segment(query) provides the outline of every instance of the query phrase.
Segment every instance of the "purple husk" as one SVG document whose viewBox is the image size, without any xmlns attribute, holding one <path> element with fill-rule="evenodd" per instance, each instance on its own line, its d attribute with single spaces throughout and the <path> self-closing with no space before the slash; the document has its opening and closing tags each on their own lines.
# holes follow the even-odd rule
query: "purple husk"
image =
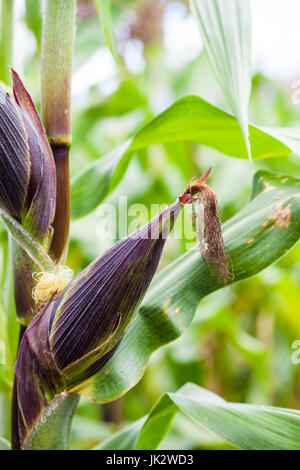
<svg viewBox="0 0 300 470">
<path fill-rule="evenodd" d="M 53 220 L 55 211 L 56 191 L 56 179 L 55 164 L 52 152 L 44 129 L 42 123 L 30 96 L 24 86 L 17 73 L 12 69 L 14 98 L 17 104 L 20 108 L 23 118 L 28 137 L 28 141 L 30 153 L 31 169 L 29 185 L 28 184 L 25 211 L 23 218 L 23 224 L 33 235 L 42 240 L 49 235 L 50 226 Z"/>
<path fill-rule="evenodd" d="M 51 225 L 54 217 L 56 194 L 56 179 L 54 159 L 43 126 L 33 103 L 17 73 L 12 70 L 14 98 L 10 97 L 4 88 L 0 86 L 0 208 L 21 223 L 28 232 L 47 248 L 50 243 L 52 232 Z M 32 276 L 32 272 L 38 269 L 25 251 L 13 240 L 13 265 L 16 307 L 19 320 L 24 324 L 29 324 L 36 310 L 31 294 L 34 283 Z"/>
<path fill-rule="evenodd" d="M 0 208 L 6 211 L 11 215 L 20 220 L 26 197 L 30 174 L 30 162 L 29 149 L 24 125 L 21 118 L 21 114 L 4 88 L 0 86 Z"/>
<path fill-rule="evenodd" d="M 30 97 L 17 74 L 13 71 L 13 79 L 15 100 L 8 95 L 4 88 L 0 87 L 0 196 L 0 207 L 23 224 L 27 230 L 41 241 L 49 235 L 50 226 L 54 217 L 56 188 L 54 159 L 42 125 L 33 103 Z"/>
<path fill-rule="evenodd" d="M 138 306 L 145 294 L 157 269 L 165 242 L 181 209 L 181 205 L 177 202 L 164 210 L 138 231 L 118 242 L 102 256 L 97 259 L 73 280 L 61 294 L 53 298 L 38 314 L 27 329 L 21 343 L 16 365 L 16 371 L 20 412 L 20 439 L 23 443 L 29 430 L 33 425 L 41 411 L 55 394 L 73 389 L 101 369 L 111 357 L 123 338 L 124 333 Z"/>
</svg>

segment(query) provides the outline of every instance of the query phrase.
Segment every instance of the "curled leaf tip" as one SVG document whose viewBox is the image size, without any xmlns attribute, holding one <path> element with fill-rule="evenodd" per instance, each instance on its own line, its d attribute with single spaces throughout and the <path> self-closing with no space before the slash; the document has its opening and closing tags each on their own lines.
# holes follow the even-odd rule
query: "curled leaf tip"
<svg viewBox="0 0 300 470">
<path fill-rule="evenodd" d="M 214 267 L 219 280 L 224 283 L 233 278 L 233 272 L 229 270 L 228 266 L 232 263 L 229 255 L 226 251 L 221 226 L 221 222 L 218 214 L 217 201 L 216 195 L 210 186 L 206 182 L 212 168 L 209 168 L 200 178 L 194 179 L 188 184 L 185 190 L 179 198 L 180 205 L 192 204 L 193 210 L 193 227 L 197 237 L 200 252 L 203 259 L 210 267 Z"/>
</svg>

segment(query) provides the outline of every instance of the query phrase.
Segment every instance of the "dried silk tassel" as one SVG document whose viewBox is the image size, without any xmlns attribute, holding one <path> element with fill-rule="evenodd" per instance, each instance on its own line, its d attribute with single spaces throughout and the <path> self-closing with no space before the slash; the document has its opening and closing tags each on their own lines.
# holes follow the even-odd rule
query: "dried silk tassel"
<svg viewBox="0 0 300 470">
<path fill-rule="evenodd" d="M 226 250 L 222 234 L 221 223 L 218 215 L 217 200 L 215 193 L 206 182 L 211 170 L 211 168 L 199 178 L 190 182 L 187 186 L 184 192 L 179 198 L 180 204 L 192 204 L 193 208 L 192 218 L 193 220 L 193 226 L 198 242 L 200 252 L 203 259 L 209 266 L 215 268 L 219 281 L 225 283 L 233 278 L 232 266 L 230 271 L 228 267 L 231 263 L 230 257 Z"/>
</svg>

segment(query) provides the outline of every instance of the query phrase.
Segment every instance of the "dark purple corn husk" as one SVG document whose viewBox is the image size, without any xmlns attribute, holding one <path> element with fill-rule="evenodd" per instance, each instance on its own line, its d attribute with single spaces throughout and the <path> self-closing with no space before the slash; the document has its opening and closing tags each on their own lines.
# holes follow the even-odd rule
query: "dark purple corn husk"
<svg viewBox="0 0 300 470">
<path fill-rule="evenodd" d="M 28 141 L 28 136 L 22 112 L 17 105 L 10 97 L 2 87 L 0 87 L 0 208 L 2 209 L 21 222 L 27 198 L 27 194 L 30 180 L 30 171 L 31 167 L 30 156 L 30 151 Z M 33 287 L 32 270 L 33 263 L 27 254 L 12 240 L 13 253 L 14 277 L 15 284 L 14 292 L 17 312 L 20 319 L 26 318 L 27 322 L 32 316 L 32 311 L 34 304 L 31 293 Z"/>
<path fill-rule="evenodd" d="M 55 171 L 55 165 L 51 149 L 41 122 L 33 103 L 29 95 L 16 72 L 12 71 L 14 98 L 10 97 L 3 87 L 0 87 L 0 208 L 21 222 L 28 231 L 38 239 L 42 241 L 51 234 L 50 226 L 54 217 L 56 188 Z"/>
<path fill-rule="evenodd" d="M 127 327 L 150 284 L 159 263 L 164 245 L 182 206 L 177 202 L 164 210 L 138 231 L 118 242 L 102 256 L 96 260 L 74 279 L 60 295 L 55 297 L 41 310 L 28 327 L 22 340 L 16 364 L 16 371 L 18 387 L 20 439 L 23 443 L 30 429 L 51 397 L 63 391 L 72 391 L 104 366 L 114 353 L 121 341 Z"/>
<path fill-rule="evenodd" d="M 28 231 L 42 241 L 47 237 L 52 236 L 51 225 L 54 217 L 56 197 L 56 175 L 54 158 L 44 129 L 42 123 L 30 96 L 24 86 L 17 73 L 12 70 L 13 88 L 15 100 L 21 111 L 28 138 L 28 143 L 30 155 L 30 178 L 27 190 L 26 200 L 23 210 L 22 223 Z"/>
<path fill-rule="evenodd" d="M 63 387 L 63 382 L 51 355 L 47 333 L 49 326 L 49 319 L 54 302 L 49 302 L 33 320 L 23 336 L 19 349 L 15 369 L 18 405 L 18 420 L 19 442 L 22 446 L 30 430 L 42 411 L 48 404 L 48 399 L 49 393 L 53 393 Z M 39 354 L 42 359 L 38 358 Z"/>
<path fill-rule="evenodd" d="M 147 290 L 157 268 L 166 239 L 181 208 L 180 203 L 175 203 L 164 210 L 145 226 L 130 236 L 117 243 L 106 253 L 94 262 L 73 280 L 66 292 L 61 296 L 61 300 L 51 327 L 50 341 L 56 361 L 60 369 L 68 368 L 75 362 L 97 348 L 109 349 L 126 327 L 139 303 Z"/>
<path fill-rule="evenodd" d="M 0 208 L 20 220 L 23 208 L 25 203 L 30 176 L 30 159 L 28 141 L 24 124 L 20 111 L 4 88 L 0 85 Z"/>
<path fill-rule="evenodd" d="M 51 225 L 54 217 L 56 194 L 56 178 L 54 158 L 43 127 L 33 102 L 16 72 L 12 71 L 14 98 L 10 97 L 4 88 L 0 86 L 0 209 L 16 219 L 47 249 L 50 243 L 52 232 Z M 19 321 L 24 324 L 29 324 L 35 312 L 35 304 L 31 294 L 35 283 L 31 273 L 38 270 L 31 259 L 13 239 L 13 265 L 16 309 Z"/>
</svg>

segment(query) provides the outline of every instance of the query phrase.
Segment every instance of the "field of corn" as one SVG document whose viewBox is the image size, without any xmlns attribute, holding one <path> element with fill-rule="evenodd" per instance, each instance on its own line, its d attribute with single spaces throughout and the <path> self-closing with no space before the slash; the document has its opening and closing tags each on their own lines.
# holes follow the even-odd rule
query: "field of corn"
<svg viewBox="0 0 300 470">
<path fill-rule="evenodd" d="M 177 450 L 300 449 L 300 144 L 300 67 L 298 57 L 300 4 L 296 1 L 214 0 L 0 0 L 0 450 L 141 450 L 170 449 Z M 278 40 L 278 27 L 282 28 L 282 39 Z"/>
</svg>

